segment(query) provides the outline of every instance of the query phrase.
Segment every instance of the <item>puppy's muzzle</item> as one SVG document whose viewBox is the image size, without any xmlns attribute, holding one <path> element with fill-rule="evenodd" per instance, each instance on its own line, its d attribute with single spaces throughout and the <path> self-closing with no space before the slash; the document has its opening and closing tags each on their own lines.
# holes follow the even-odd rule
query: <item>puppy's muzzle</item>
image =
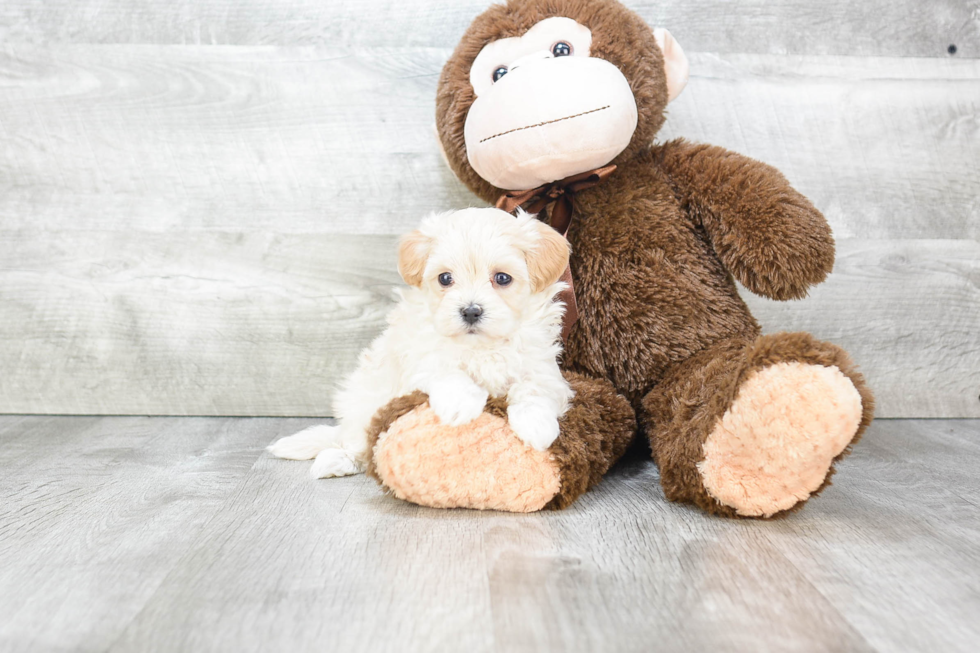
<svg viewBox="0 0 980 653">
<path fill-rule="evenodd" d="M 477 323 L 480 319 L 483 313 L 482 307 L 476 304 L 471 304 L 460 309 L 460 313 L 464 321 L 471 326 Z"/>
</svg>

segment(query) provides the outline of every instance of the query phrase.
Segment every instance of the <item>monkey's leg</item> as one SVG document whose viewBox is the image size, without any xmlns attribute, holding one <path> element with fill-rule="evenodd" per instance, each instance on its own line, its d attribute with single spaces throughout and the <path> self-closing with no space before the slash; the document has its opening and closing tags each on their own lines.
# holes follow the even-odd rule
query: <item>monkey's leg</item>
<svg viewBox="0 0 980 653">
<path fill-rule="evenodd" d="M 560 435 L 546 452 L 527 447 L 507 426 L 505 402 L 491 399 L 484 413 L 472 423 L 454 427 L 441 424 L 422 393 L 400 397 L 378 412 L 370 430 L 372 453 L 367 472 L 397 498 L 432 507 L 488 509 L 521 512 L 564 508 L 600 480 L 625 451 L 637 430 L 632 406 L 606 381 L 565 373 L 576 394 L 566 415 L 560 421 Z"/>
<path fill-rule="evenodd" d="M 769 517 L 800 505 L 828 485 L 833 468 L 865 430 L 873 417 L 873 396 L 844 350 L 804 333 L 781 333 L 752 339 L 726 339 L 678 365 L 643 399 L 643 419 L 668 500 L 691 502 L 709 512 L 730 516 Z"/>
</svg>

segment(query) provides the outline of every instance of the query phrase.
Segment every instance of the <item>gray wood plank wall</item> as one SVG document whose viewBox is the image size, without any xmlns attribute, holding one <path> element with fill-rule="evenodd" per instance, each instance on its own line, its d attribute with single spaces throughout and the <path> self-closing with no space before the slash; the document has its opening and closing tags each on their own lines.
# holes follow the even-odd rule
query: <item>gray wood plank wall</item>
<svg viewBox="0 0 980 653">
<path fill-rule="evenodd" d="M 197 0 L 6 0 L 0 10 L 0 412 L 102 414 L 327 415 L 329 389 L 382 324 L 394 272 L 393 240 L 428 211 L 479 204 L 442 164 L 432 132 L 434 92 L 439 69 L 464 28 L 488 2 Z M 781 303 L 746 297 L 767 330 L 806 329 L 849 349 L 876 389 L 882 417 L 980 417 L 980 16 L 974 2 L 671 1 L 629 3 L 651 23 L 669 27 L 691 56 L 692 82 L 673 106 L 661 138 L 681 136 L 722 145 L 777 166 L 827 214 L 839 242 L 835 274 L 804 301 Z"/>
</svg>

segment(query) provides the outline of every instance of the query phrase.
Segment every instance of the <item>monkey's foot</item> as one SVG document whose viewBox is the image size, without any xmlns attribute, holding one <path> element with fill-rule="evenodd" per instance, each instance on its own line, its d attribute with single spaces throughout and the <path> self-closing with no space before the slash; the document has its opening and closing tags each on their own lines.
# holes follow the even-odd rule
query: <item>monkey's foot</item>
<svg viewBox="0 0 980 653">
<path fill-rule="evenodd" d="M 697 465 L 706 491 L 721 504 L 731 507 L 740 516 L 767 517 L 792 507 L 822 487 L 830 475 L 833 462 L 855 437 L 862 421 L 862 400 L 857 388 L 837 367 L 794 362 L 782 362 L 757 370 L 741 385 L 735 400 L 716 425 L 703 445 L 704 459 Z"/>
<path fill-rule="evenodd" d="M 609 382 L 565 373 L 576 394 L 566 415 L 559 422 L 560 434 L 546 451 L 539 451 L 522 442 L 507 423 L 507 405 L 500 399 L 491 399 L 478 419 L 461 426 L 443 425 L 429 405 L 425 394 L 419 392 L 395 399 L 377 413 L 368 432 L 372 453 L 367 472 L 397 498 L 429 507 L 487 509 L 516 512 L 564 508 L 599 481 L 612 464 L 622 455 L 636 431 L 635 417 L 627 399 L 617 394 Z"/>
</svg>

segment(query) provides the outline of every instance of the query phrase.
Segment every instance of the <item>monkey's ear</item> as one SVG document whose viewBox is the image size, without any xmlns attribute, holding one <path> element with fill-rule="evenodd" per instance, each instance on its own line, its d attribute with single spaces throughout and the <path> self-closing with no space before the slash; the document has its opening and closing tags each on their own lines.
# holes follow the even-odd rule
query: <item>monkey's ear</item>
<svg viewBox="0 0 980 653">
<path fill-rule="evenodd" d="M 405 235 L 400 239 L 398 251 L 398 271 L 406 283 L 412 286 L 420 287 L 422 283 L 425 267 L 431 244 L 431 239 L 420 231 L 416 230 Z"/>
<path fill-rule="evenodd" d="M 534 292 L 540 292 L 558 281 L 568 265 L 570 253 L 570 246 L 567 240 L 551 227 L 531 217 L 530 220 L 538 230 L 539 236 L 532 250 L 527 254 L 526 258 L 530 280 Z"/>
<path fill-rule="evenodd" d="M 663 55 L 668 92 L 668 102 L 674 100 L 683 90 L 688 82 L 689 74 L 689 62 L 681 47 L 666 28 L 655 28 L 654 33 L 655 39 Z"/>
</svg>

